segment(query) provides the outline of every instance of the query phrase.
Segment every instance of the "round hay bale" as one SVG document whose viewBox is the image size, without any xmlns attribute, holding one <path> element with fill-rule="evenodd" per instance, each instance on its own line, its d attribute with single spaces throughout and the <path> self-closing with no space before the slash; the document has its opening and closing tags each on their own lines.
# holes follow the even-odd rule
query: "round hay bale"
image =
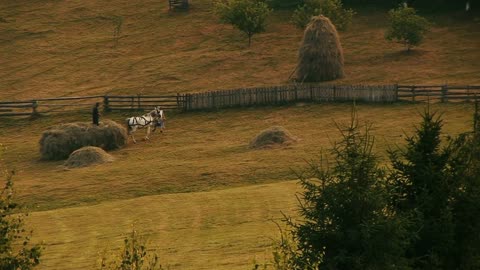
<svg viewBox="0 0 480 270">
<path fill-rule="evenodd" d="M 275 146 L 288 145 L 296 141 L 296 138 L 289 133 L 285 128 L 278 126 L 274 126 L 263 131 L 254 138 L 250 143 L 250 148 L 259 149 L 266 148 L 270 148 Z"/>
<path fill-rule="evenodd" d="M 297 81 L 308 82 L 317 82 L 333 80 L 344 77 L 344 62 L 343 53 L 338 34 L 335 27 L 327 17 L 321 15 L 313 17 L 305 30 L 303 39 L 299 51 L 298 64 L 295 77 Z"/>
<path fill-rule="evenodd" d="M 98 126 L 83 122 L 71 123 L 63 124 L 55 126 L 48 130 L 43 132 L 40 142 L 40 146 L 41 158 L 45 160 L 59 160 L 66 159 L 74 151 L 85 146 L 95 146 L 100 147 L 105 150 L 111 150 L 119 148 L 123 146 L 127 143 L 127 133 L 124 127 L 113 121 L 105 120 Z"/>
<path fill-rule="evenodd" d="M 112 156 L 99 147 L 87 146 L 88 147 L 83 147 L 71 153 L 68 159 L 64 165 L 69 168 L 74 168 L 83 167 L 110 162 L 114 160 Z"/>
</svg>

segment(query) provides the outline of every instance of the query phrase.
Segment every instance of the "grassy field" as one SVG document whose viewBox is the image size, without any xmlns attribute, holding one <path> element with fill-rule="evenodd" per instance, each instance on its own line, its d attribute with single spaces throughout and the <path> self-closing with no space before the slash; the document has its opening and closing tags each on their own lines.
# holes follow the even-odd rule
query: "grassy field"
<svg viewBox="0 0 480 270">
<path fill-rule="evenodd" d="M 265 33 L 253 37 L 253 45 L 248 49 L 246 37 L 230 26 L 219 23 L 212 12 L 212 0 L 195 0 L 189 13 L 168 13 L 167 1 L 130 1 L 126 0 L 104 1 L 83 0 L 61 1 L 37 1 L 1 1 L 0 6 L 0 49 L 3 53 L 0 59 L 0 99 L 21 99 L 57 96 L 114 93 L 172 93 L 279 84 L 285 83 L 294 69 L 302 31 L 295 28 L 289 23 L 290 13 L 283 11 L 273 13 Z M 360 11 L 349 30 L 340 34 L 345 56 L 346 78 L 337 83 L 386 84 L 399 83 L 436 84 L 440 83 L 461 84 L 480 84 L 478 73 L 480 69 L 480 21 L 466 20 L 456 20 L 449 14 L 432 18 L 434 26 L 426 38 L 425 44 L 407 55 L 401 45 L 385 41 L 386 11 Z"/>
<path fill-rule="evenodd" d="M 28 224 L 35 224 L 34 241 L 45 240 L 46 247 L 42 263 L 39 269 L 97 269 L 104 249 L 114 249 L 117 255 L 121 250 L 124 235 L 132 231 L 132 223 L 147 241 L 147 247 L 159 254 L 161 265 L 168 265 L 173 269 L 251 269 L 254 259 L 260 262 L 266 261 L 270 256 L 272 241 L 279 238 L 279 232 L 274 222 L 280 222 L 282 213 L 291 214 L 296 208 L 295 191 L 299 189 L 297 184 L 291 181 L 274 184 L 252 186 L 218 191 L 150 196 L 129 200 L 102 203 L 98 205 L 31 213 Z"/>
<path fill-rule="evenodd" d="M 89 119 L 87 115 L 73 115 L 66 119 L 60 115 L 32 121 L 26 120 L 19 125 L 10 126 L 7 122 L 0 131 L 0 136 L 7 149 L 5 158 L 11 168 L 17 171 L 17 187 L 21 201 L 38 210 L 50 209 L 158 194 L 201 191 L 285 180 L 294 178 L 291 170 L 303 167 L 306 160 L 314 158 L 340 136 L 333 121 L 341 123 L 349 120 L 351 108 L 350 104 L 325 104 L 311 105 L 299 104 L 299 106 L 262 108 L 201 113 L 177 114 L 169 117 L 165 134 L 154 134 L 149 142 L 130 143 L 126 148 L 111 152 L 116 159 L 115 163 L 89 168 L 66 170 L 60 162 L 40 161 L 38 142 L 42 132 L 47 126 L 62 122 Z M 371 122 L 374 127 L 372 131 L 377 137 L 377 149 L 380 155 L 388 148 L 404 142 L 404 135 L 413 133 L 414 124 L 421 120 L 419 114 L 426 105 L 393 104 L 389 105 L 358 105 L 358 112 L 361 120 Z M 283 126 L 299 139 L 298 143 L 283 149 L 253 150 L 248 148 L 249 142 L 261 131 L 273 125 Z M 473 108 L 472 104 L 449 104 L 445 105 L 433 105 L 432 109 L 444 112 L 446 134 L 454 135 L 469 129 Z M 120 121 L 125 118 L 120 115 L 109 115 L 114 120 Z M 144 131 L 140 131 L 137 136 L 142 136 Z"/>
<path fill-rule="evenodd" d="M 39 162 L 38 141 L 41 131 L 47 126 L 67 120 L 72 121 L 84 119 L 89 115 L 59 116 L 32 121 L 26 120 L 18 125 L 8 121 L 0 131 L 0 135 L 7 148 L 5 163 L 18 172 L 15 178 L 19 198 L 32 212 L 26 224 L 34 230 L 34 241 L 45 241 L 46 249 L 40 269 L 93 269 L 105 248 L 120 250 L 122 238 L 135 222 L 138 230 L 149 239 L 149 247 L 159 254 L 163 263 L 171 265 L 173 269 L 248 269 L 255 257 L 261 261 L 270 258 L 270 246 L 279 233 L 271 219 L 279 220 L 281 211 L 295 216 L 296 203 L 295 192 L 299 191 L 291 169 L 300 170 L 306 166 L 305 160 L 312 159 L 340 137 L 333 120 L 340 123 L 349 121 L 350 104 L 299 104 L 295 106 L 170 115 L 165 135 L 155 134 L 149 142 L 141 141 L 135 145 L 130 143 L 126 148 L 110 153 L 117 159 L 112 163 L 88 168 L 65 170 L 61 162 Z M 374 123 L 372 133 L 377 136 L 375 150 L 385 161 L 384 149 L 404 144 L 405 135 L 414 132 L 413 123 L 420 121 L 419 112 L 425 109 L 424 105 L 399 104 L 387 105 L 363 105 L 358 106 L 359 120 Z M 300 140 L 289 147 L 269 150 L 250 150 L 247 144 L 259 131 L 273 125 L 282 125 Z M 467 131 L 471 125 L 472 104 L 435 104 L 430 109 L 443 112 L 445 136 Z M 115 120 L 123 119 L 122 115 L 108 115 Z"/>
<path fill-rule="evenodd" d="M 34 231 L 34 240 L 45 240 L 46 248 L 41 269 L 91 269 L 105 247 L 119 248 L 123 234 L 128 232 L 132 223 L 150 239 L 150 244 L 173 269 L 248 269 L 254 256 L 261 259 L 268 255 L 268 249 L 276 232 L 274 224 L 269 219 L 278 219 L 280 210 L 293 214 L 296 187 L 292 170 L 299 170 L 340 137 L 333 121 L 343 122 L 349 121 L 351 104 L 298 104 L 288 106 L 240 109 L 168 115 L 166 134 L 154 134 L 149 142 L 140 142 L 112 152 L 116 162 L 89 168 L 66 170 L 61 163 L 40 161 L 38 142 L 43 130 L 58 123 L 90 120 L 88 112 L 52 115 L 34 120 L 0 119 L 0 143 L 5 146 L 4 163 L 16 171 L 15 182 L 19 200 L 32 212 L 27 223 Z M 252 47 L 247 48 L 247 39 L 235 29 L 218 23 L 211 11 L 211 1 L 195 0 L 189 13 L 168 13 L 167 1 L 98 1 L 88 0 L 56 1 L 0 1 L 0 100 L 111 93 L 160 94 L 279 84 L 284 84 L 295 67 L 297 51 L 303 33 L 289 24 L 289 11 L 274 12 L 266 32 L 254 37 Z M 479 20 L 455 20 L 446 15 L 432 17 L 435 24 L 424 45 L 407 55 L 400 45 L 387 43 L 384 39 L 385 11 L 359 11 L 350 30 L 340 34 L 346 61 L 346 78 L 335 82 L 349 84 L 433 83 L 480 84 Z M 357 107 L 360 120 L 372 122 L 377 154 L 385 162 L 385 149 L 403 144 L 406 135 L 412 134 L 425 104 L 361 104 Z M 443 113 L 445 137 L 471 129 L 472 104 L 435 104 L 430 108 Z M 289 147 L 267 150 L 254 150 L 247 148 L 250 141 L 259 131 L 275 125 L 283 126 L 300 140 Z M 107 114 L 102 117 L 123 122 L 124 114 Z"/>
</svg>

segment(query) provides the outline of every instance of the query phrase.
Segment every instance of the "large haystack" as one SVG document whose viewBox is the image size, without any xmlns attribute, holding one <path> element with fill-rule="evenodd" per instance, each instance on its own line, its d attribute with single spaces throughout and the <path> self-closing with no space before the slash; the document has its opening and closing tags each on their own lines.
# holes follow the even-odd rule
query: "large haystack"
<svg viewBox="0 0 480 270">
<path fill-rule="evenodd" d="M 57 160 L 66 159 L 74 151 L 85 146 L 97 146 L 107 150 L 118 149 L 127 143 L 127 134 L 125 128 L 113 121 L 106 120 L 106 121 L 101 122 L 99 126 L 92 125 L 91 123 L 79 122 L 75 123 L 61 124 L 43 132 L 40 142 L 40 150 L 42 159 L 49 160 Z"/>
<path fill-rule="evenodd" d="M 64 165 L 69 168 L 73 168 L 84 167 L 113 161 L 113 157 L 100 148 L 98 147 L 88 146 L 79 149 L 73 152 L 65 163 Z"/>
<path fill-rule="evenodd" d="M 288 145 L 296 141 L 296 138 L 291 135 L 285 128 L 278 126 L 274 126 L 263 131 L 254 138 L 250 143 L 250 147 L 255 149 L 270 148 L 275 146 Z"/>
<path fill-rule="evenodd" d="M 317 82 L 333 80 L 344 77 L 344 73 L 343 69 L 344 65 L 343 51 L 340 42 L 338 34 L 335 27 L 328 18 L 320 15 L 313 18 L 306 28 L 300 49 L 299 50 L 298 64 L 295 77 L 297 81 L 306 82 Z"/>
</svg>

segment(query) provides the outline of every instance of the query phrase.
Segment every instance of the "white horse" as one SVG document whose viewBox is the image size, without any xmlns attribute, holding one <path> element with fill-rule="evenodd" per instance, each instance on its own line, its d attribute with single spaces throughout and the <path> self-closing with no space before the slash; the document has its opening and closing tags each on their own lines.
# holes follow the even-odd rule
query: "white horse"
<svg viewBox="0 0 480 270">
<path fill-rule="evenodd" d="M 159 120 L 163 114 L 163 110 L 159 110 L 161 109 L 159 107 L 155 107 L 155 109 L 150 112 L 149 113 L 142 116 L 131 117 L 126 119 L 127 128 L 128 132 L 128 135 L 131 135 L 134 143 L 136 143 L 136 141 L 133 133 L 139 128 L 147 128 L 146 137 L 145 135 L 145 140 L 149 140 L 150 131 L 152 126 L 156 129 L 157 124 Z"/>
</svg>

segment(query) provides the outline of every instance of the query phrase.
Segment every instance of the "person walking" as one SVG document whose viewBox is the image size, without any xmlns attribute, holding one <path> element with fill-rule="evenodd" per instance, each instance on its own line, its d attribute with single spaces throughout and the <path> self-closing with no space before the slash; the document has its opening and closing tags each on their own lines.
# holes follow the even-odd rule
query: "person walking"
<svg viewBox="0 0 480 270">
<path fill-rule="evenodd" d="M 92 111 L 92 118 L 93 124 L 98 126 L 99 124 L 99 116 L 100 118 L 99 109 L 99 104 L 100 106 L 99 102 L 97 102 L 94 107 Z"/>
</svg>

